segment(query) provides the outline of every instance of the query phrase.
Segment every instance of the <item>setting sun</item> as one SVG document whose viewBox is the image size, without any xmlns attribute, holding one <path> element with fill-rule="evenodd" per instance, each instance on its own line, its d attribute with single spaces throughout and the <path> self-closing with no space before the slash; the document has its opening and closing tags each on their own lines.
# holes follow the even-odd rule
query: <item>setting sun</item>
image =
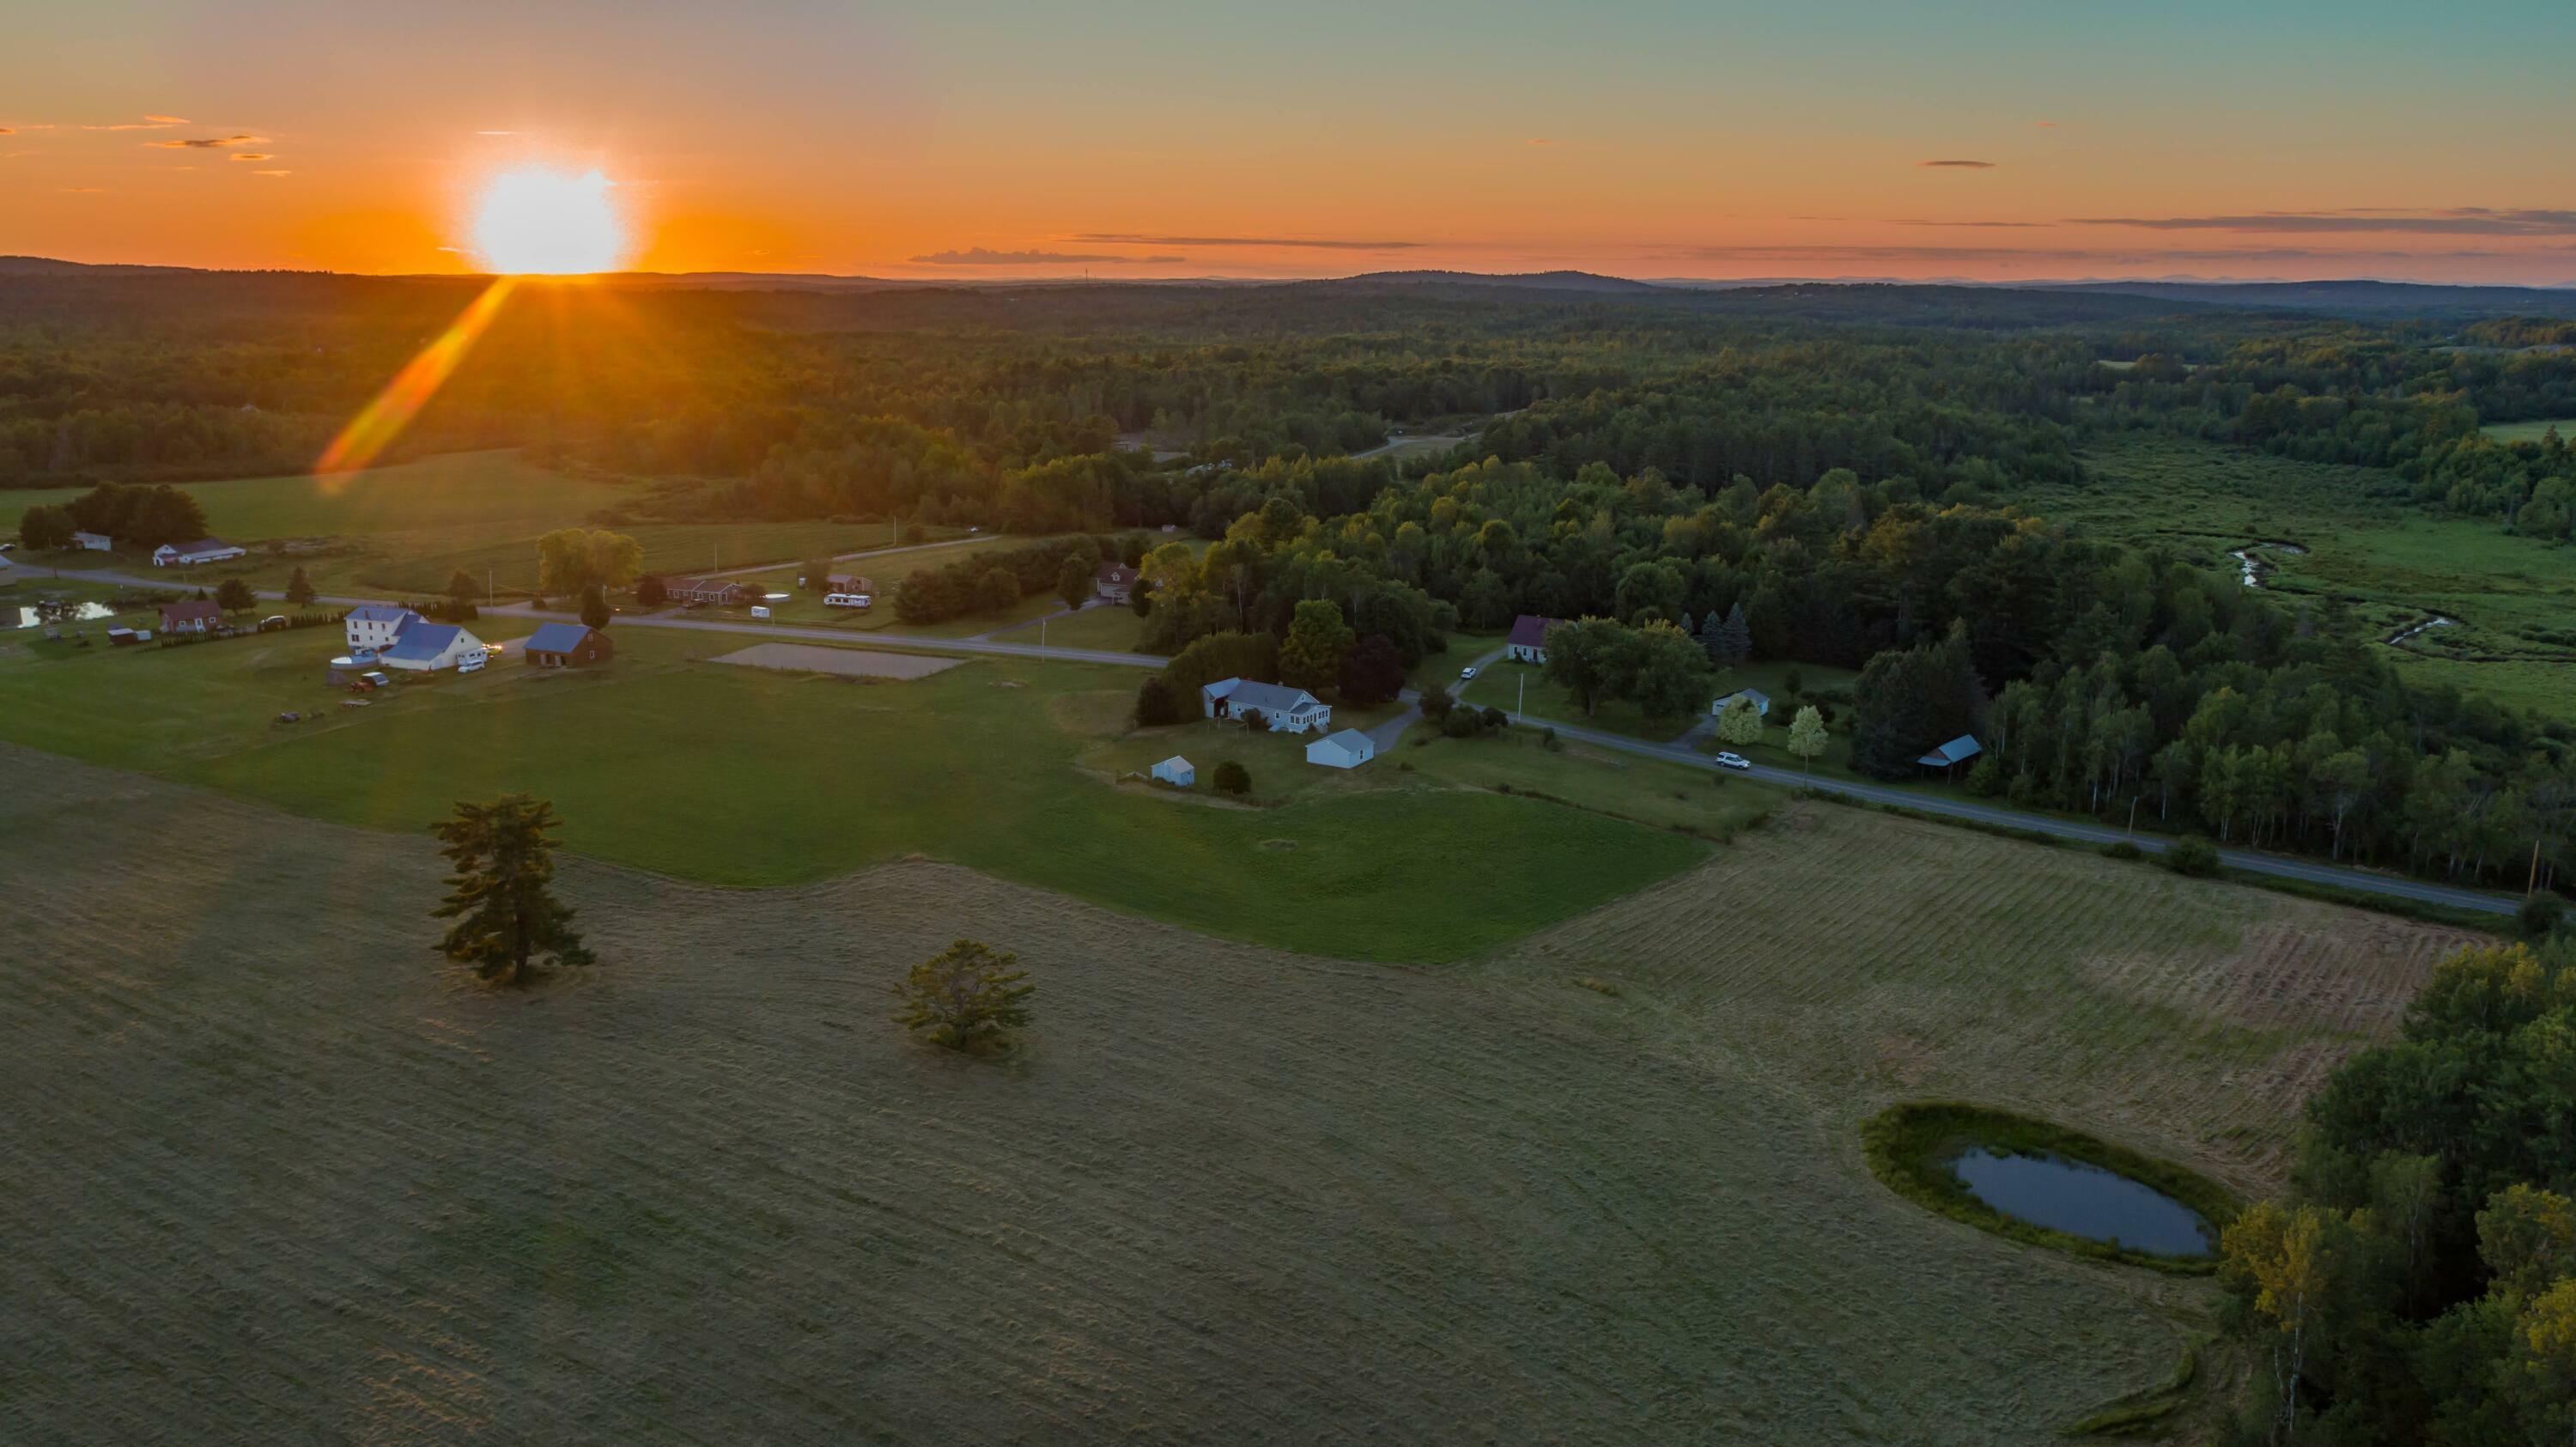
<svg viewBox="0 0 2576 1447">
<path fill-rule="evenodd" d="M 540 167 L 511 170 L 493 178 L 475 206 L 471 242 L 481 264 L 492 272 L 508 275 L 563 275 L 597 273 L 615 269 L 626 254 L 628 237 L 610 193 L 613 183 L 596 169 L 577 176 Z"/>
</svg>

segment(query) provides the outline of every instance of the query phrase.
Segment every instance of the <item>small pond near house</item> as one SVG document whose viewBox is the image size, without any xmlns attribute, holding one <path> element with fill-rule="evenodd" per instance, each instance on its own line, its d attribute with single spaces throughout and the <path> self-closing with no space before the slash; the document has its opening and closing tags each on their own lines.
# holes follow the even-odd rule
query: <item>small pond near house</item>
<svg viewBox="0 0 2576 1447">
<path fill-rule="evenodd" d="M 2182 1257 L 2206 1257 L 2213 1253 L 2216 1235 L 2197 1212 L 2157 1190 L 2105 1168 L 2051 1154 L 2002 1153 L 1973 1146 L 1955 1159 L 1951 1169 L 1972 1196 L 2000 1213 L 2026 1223 L 2144 1253 Z"/>
<path fill-rule="evenodd" d="M 33 628 L 41 625 L 93 621 L 114 616 L 114 610 L 105 604 L 97 602 L 82 602 L 77 604 L 61 603 L 48 603 L 35 606 L 21 606 L 16 609 L 14 628 Z"/>
</svg>

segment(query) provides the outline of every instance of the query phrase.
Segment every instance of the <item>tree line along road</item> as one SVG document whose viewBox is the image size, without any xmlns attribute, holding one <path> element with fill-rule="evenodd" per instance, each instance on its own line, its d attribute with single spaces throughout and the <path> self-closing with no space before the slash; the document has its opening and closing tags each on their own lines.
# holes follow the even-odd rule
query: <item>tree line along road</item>
<svg viewBox="0 0 2576 1447">
<path fill-rule="evenodd" d="M 1758 782 L 1793 789 L 1808 789 L 1863 803 L 1894 806 L 1926 815 L 2043 834 L 2073 842 L 2100 845 L 2129 841 L 2147 853 L 2161 853 L 2169 841 L 2116 828 L 1964 800 L 1913 794 L 1857 780 L 1809 776 L 1772 766 L 1757 765 L 1743 774 Z M 974 656 L 1001 656 L 1157 669 L 1166 661 L 1150 655 L 1005 642 L 989 638 L 937 638 L 883 631 L 856 637 L 848 631 L 797 625 L 653 615 L 620 615 L 617 626 L 666 628 L 713 633 L 928 650 Z M 2511 915 L 2520 905 L 2514 897 L 2256 851 L 2220 849 L 2221 862 L 2230 869 L 2390 898 L 2497 915 Z M 1559 735 L 1605 749 L 1711 770 L 1717 767 L 1708 757 L 1675 745 L 1653 743 L 1555 720 L 1521 719 L 1554 728 Z M 172 583 L 110 572 L 58 571 L 61 578 L 147 588 L 168 588 Z M 512 606 L 489 610 L 494 616 L 578 622 L 576 614 Z M 381 600 L 323 596 L 317 602 L 349 607 Z M 1419 716 L 1418 707 L 1382 728 L 1395 732 Z M 1418 706 L 1419 693 L 1408 688 L 1402 699 Z M 282 592 L 262 591 L 261 598 L 282 599 Z"/>
</svg>

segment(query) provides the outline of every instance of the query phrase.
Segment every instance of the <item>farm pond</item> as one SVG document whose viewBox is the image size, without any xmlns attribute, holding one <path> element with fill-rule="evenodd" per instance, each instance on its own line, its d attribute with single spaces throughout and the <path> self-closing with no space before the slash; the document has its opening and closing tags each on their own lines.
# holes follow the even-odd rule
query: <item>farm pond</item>
<svg viewBox="0 0 2576 1447">
<path fill-rule="evenodd" d="M 114 609 L 99 602 L 82 602 L 75 604 L 43 604 L 16 607 L 14 628 L 22 629 L 67 622 L 85 622 L 114 617 Z"/>
<path fill-rule="evenodd" d="M 2050 1154 L 2001 1153 L 1981 1146 L 1968 1149 L 1951 1162 L 1954 1174 L 1973 1197 L 2008 1217 L 2066 1234 L 2155 1255 L 2205 1257 L 2213 1253 L 2216 1235 L 2197 1212 L 2159 1191 L 2102 1167 Z"/>
</svg>

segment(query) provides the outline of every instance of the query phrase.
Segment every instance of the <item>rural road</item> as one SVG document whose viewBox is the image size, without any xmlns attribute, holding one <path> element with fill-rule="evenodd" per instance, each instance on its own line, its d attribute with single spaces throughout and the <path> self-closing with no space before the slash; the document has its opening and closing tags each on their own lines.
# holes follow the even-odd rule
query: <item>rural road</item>
<svg viewBox="0 0 2576 1447">
<path fill-rule="evenodd" d="M 1858 780 L 1811 776 L 1765 764 L 1741 772 L 1753 781 L 1793 789 L 1810 789 L 1862 803 L 1891 805 L 1928 815 L 2041 833 L 2072 842 L 2103 845 L 2125 840 L 2150 853 L 2162 853 L 2169 841 L 2108 826 L 2024 812 L 1962 799 L 1919 795 Z M 668 616 L 627 616 L 617 626 L 666 628 L 725 635 L 918 648 L 978 656 L 1012 657 L 1158 669 L 1166 660 L 1150 655 L 1005 642 L 990 637 L 938 638 L 887 632 L 858 635 L 836 629 Z M 2517 898 L 2292 857 L 2237 849 L 2220 849 L 2220 858 L 2231 869 L 2410 901 L 2495 914 L 2511 914 L 2520 906 Z M 1688 748 L 1640 740 L 1556 720 L 1522 719 L 1554 728 L 1559 736 L 1619 752 L 1713 770 L 1712 760 Z M 1368 731 L 1383 753 L 1419 715 L 1419 691 L 1408 689 L 1400 696 L 1413 707 Z M 116 573 L 65 570 L 59 577 L 127 586 L 168 587 L 173 584 Z M 494 614 L 546 621 L 577 621 L 577 614 L 509 607 Z M 341 607 L 381 600 L 327 597 L 316 600 Z M 1480 672 L 1503 654 L 1498 648 L 1473 662 Z M 269 590 L 259 596 L 274 599 L 283 595 Z"/>
</svg>

